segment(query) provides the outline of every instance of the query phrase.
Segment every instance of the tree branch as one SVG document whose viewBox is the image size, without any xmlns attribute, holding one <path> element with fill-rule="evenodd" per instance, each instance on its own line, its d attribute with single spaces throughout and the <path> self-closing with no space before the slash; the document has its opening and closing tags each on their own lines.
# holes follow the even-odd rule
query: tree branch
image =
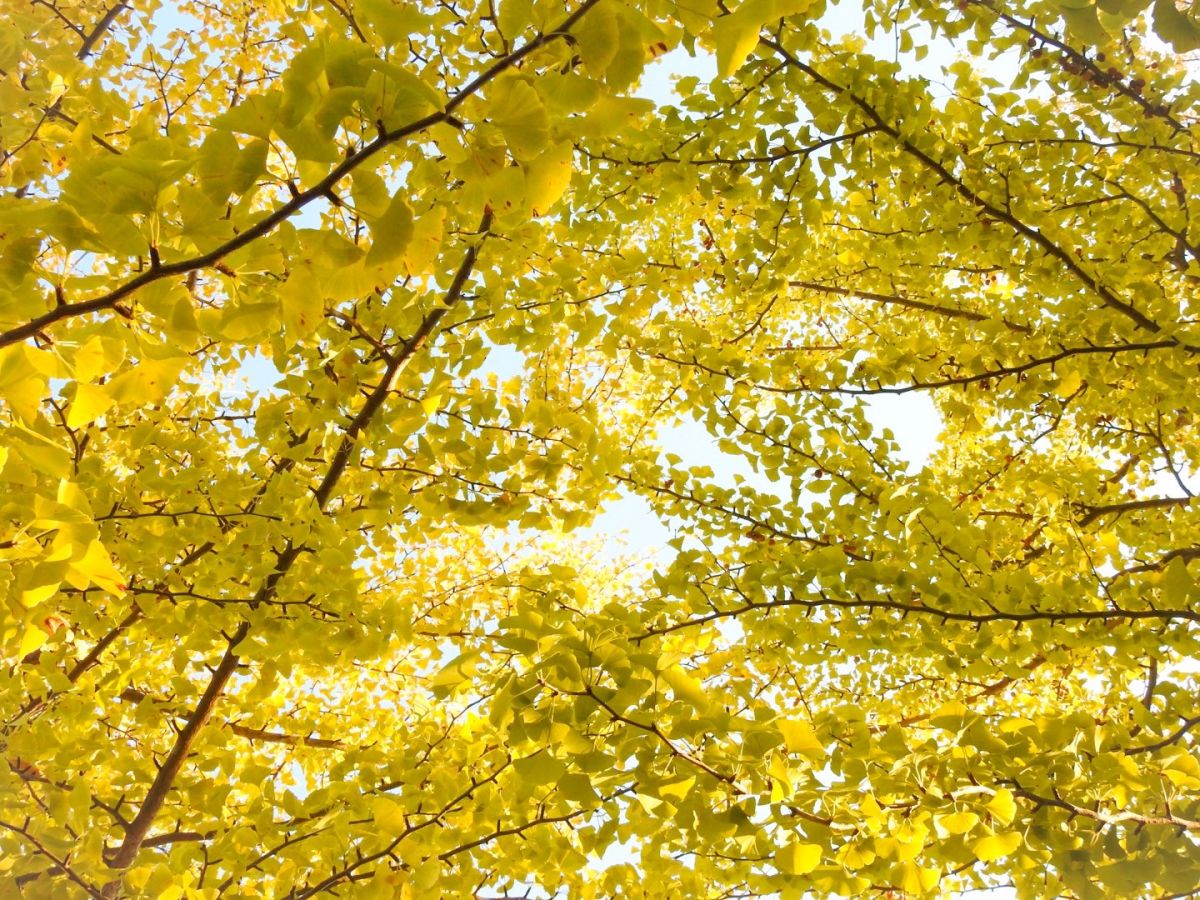
<svg viewBox="0 0 1200 900">
<path fill-rule="evenodd" d="M 1098 296 L 1104 305 L 1120 313 L 1142 329 L 1155 334 L 1163 328 L 1117 295 L 1097 278 L 1086 271 L 1070 254 L 1040 230 L 1025 223 L 1008 210 L 990 203 L 950 172 L 947 167 L 904 137 L 898 128 L 888 123 L 870 103 L 801 61 L 777 41 L 767 37 L 760 37 L 760 42 L 772 49 L 794 67 L 837 96 L 844 96 L 881 130 L 892 137 L 899 148 L 918 161 L 967 202 L 994 219 L 1007 223 L 1013 230 L 1057 260 L 1076 279 Z M 1191 353 L 1200 349 L 1182 344 L 1172 337 L 1168 343 L 1185 347 Z"/>
<path fill-rule="evenodd" d="M 322 179 L 307 190 L 299 191 L 285 204 L 212 250 L 186 259 L 151 267 L 105 294 L 88 300 L 61 304 L 25 323 L 0 333 L 0 347 L 26 340 L 62 320 L 112 309 L 122 300 L 143 287 L 163 279 L 214 266 L 231 253 L 256 241 L 317 199 L 327 197 L 339 182 L 385 148 L 432 126 L 452 119 L 455 111 L 490 82 L 544 45 L 564 36 L 599 0 L 585 0 L 578 9 L 553 30 L 540 34 L 522 47 L 499 60 L 470 82 L 450 99 L 443 109 L 380 135 L 337 165 Z"/>
<path fill-rule="evenodd" d="M 122 843 L 114 852 L 109 864 L 113 869 L 127 868 L 134 860 L 202 728 L 212 714 L 216 703 L 240 661 L 234 650 L 248 634 L 250 627 L 249 622 L 242 622 L 229 641 L 225 652 L 214 672 L 200 700 L 180 732 L 173 747 L 159 769 L 135 818 L 131 821 Z M 115 886 L 120 882 L 110 882 L 105 888 L 104 897 L 115 897 Z"/>
<path fill-rule="evenodd" d="M 340 740 L 319 738 L 308 736 L 301 736 L 278 732 L 273 732 L 233 723 L 227 723 L 227 727 L 235 734 L 249 740 L 253 740 L 286 744 L 292 746 L 303 746 L 328 749 L 343 749 L 346 745 Z"/>
<path fill-rule="evenodd" d="M 110 8 L 102 18 L 85 38 L 77 54 L 78 60 L 84 60 L 90 55 L 95 46 L 99 42 L 115 21 L 118 16 L 126 9 L 131 8 L 127 2 L 119 2 L 114 7 Z"/>
</svg>

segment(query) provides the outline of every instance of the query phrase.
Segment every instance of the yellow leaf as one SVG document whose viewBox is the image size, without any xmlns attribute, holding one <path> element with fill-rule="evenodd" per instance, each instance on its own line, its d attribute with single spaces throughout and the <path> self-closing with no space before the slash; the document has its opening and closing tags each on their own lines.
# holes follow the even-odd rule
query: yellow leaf
<svg viewBox="0 0 1200 900">
<path fill-rule="evenodd" d="M 671 688 L 675 697 L 689 703 L 699 709 L 707 708 L 707 699 L 701 683 L 678 665 L 669 667 L 661 672 L 660 676 Z"/>
<path fill-rule="evenodd" d="M 582 754 L 590 752 L 593 748 L 593 742 L 567 724 L 560 722 L 551 726 L 550 733 L 553 744 L 571 754 Z"/>
<path fill-rule="evenodd" d="M 960 726 L 963 717 L 967 715 L 969 710 L 960 700 L 953 700 L 944 704 L 932 712 L 929 719 L 930 723 L 943 728 L 951 728 Z"/>
<path fill-rule="evenodd" d="M 694 785 L 696 780 L 694 776 L 685 779 L 681 781 L 659 787 L 659 793 L 665 796 L 683 799 L 690 791 Z"/>
<path fill-rule="evenodd" d="M 1180 605 L 1186 605 L 1191 599 L 1194 589 L 1195 581 L 1188 571 L 1186 561 L 1182 556 L 1178 556 L 1170 562 L 1163 572 L 1160 584 L 1164 594 L 1174 602 Z"/>
<path fill-rule="evenodd" d="M 71 578 L 73 584 L 81 589 L 80 581 L 86 581 L 110 593 L 120 596 L 126 591 L 125 577 L 114 566 L 108 553 L 99 541 L 93 540 L 88 546 L 82 557 L 70 563 L 71 574 L 78 576 L 78 580 Z"/>
<path fill-rule="evenodd" d="M 530 785 L 539 786 L 555 783 L 564 775 L 566 767 L 564 762 L 552 756 L 547 752 L 541 752 L 531 756 L 520 759 L 514 761 L 513 766 L 519 778 Z"/>
<path fill-rule="evenodd" d="M 18 657 L 23 657 L 39 649 L 45 644 L 49 637 L 45 631 L 33 624 L 27 624 L 24 631 L 22 632 L 18 650 Z"/>
<path fill-rule="evenodd" d="M 992 861 L 1008 856 L 1016 850 L 1022 842 L 1021 835 L 1017 832 L 1008 832 L 1001 834 L 991 835 L 980 839 L 972 845 L 972 850 L 978 859 L 985 862 Z"/>
<path fill-rule="evenodd" d="M 935 823 L 940 832 L 951 835 L 963 834 L 971 830 L 979 821 L 978 815 L 968 811 L 961 811 L 936 817 Z"/>
<path fill-rule="evenodd" d="M 1065 398 L 1069 397 L 1076 393 L 1083 384 L 1083 377 L 1076 371 L 1072 371 L 1063 377 L 1059 382 L 1055 389 L 1055 393 L 1060 397 Z"/>
<path fill-rule="evenodd" d="M 74 357 L 75 377 L 78 382 L 91 382 L 101 375 L 111 371 L 114 366 L 120 363 L 124 355 L 124 346 L 117 342 L 93 336 L 77 350 Z"/>
<path fill-rule="evenodd" d="M 420 402 L 421 408 L 427 416 L 432 416 L 439 410 L 442 400 L 442 394 L 427 394 Z"/>
<path fill-rule="evenodd" d="M 371 806 L 372 815 L 376 825 L 386 833 L 392 835 L 403 831 L 407 826 L 405 819 L 405 809 L 399 802 L 389 796 L 380 796 L 372 797 Z"/>
<path fill-rule="evenodd" d="M 814 729 L 807 723 L 800 720 L 784 719 L 777 722 L 780 731 L 784 738 L 788 752 L 810 756 L 821 757 L 825 756 L 825 748 L 817 736 Z"/>
<path fill-rule="evenodd" d="M 768 772 L 772 779 L 772 787 L 771 802 L 776 803 L 791 797 L 793 792 L 791 773 L 784 757 L 777 753 L 772 753 L 768 768 Z"/>
<path fill-rule="evenodd" d="M 716 47 L 718 73 L 719 77 L 729 77 L 740 68 L 758 43 L 760 29 L 770 19 L 772 8 L 771 0 L 750 0 L 731 14 L 720 18 L 713 24 L 713 36 Z"/>
<path fill-rule="evenodd" d="M 562 142 L 551 147 L 524 166 L 526 201 L 534 215 L 544 215 L 562 197 L 570 183 L 573 168 L 574 148 L 570 142 Z"/>
<path fill-rule="evenodd" d="M 106 389 L 100 386 L 81 382 L 76 385 L 76 390 L 67 417 L 67 427 L 74 429 L 79 428 L 92 422 L 107 411 L 115 403 Z"/>
<path fill-rule="evenodd" d="M 190 357 L 171 357 L 162 359 L 143 359 L 136 366 L 113 379 L 109 387 L 109 393 L 116 402 L 140 405 L 160 402 L 173 386 L 179 375 L 189 361 Z"/>
<path fill-rule="evenodd" d="M 457 687 L 473 675 L 482 660 L 482 654 L 477 651 L 467 651 L 449 662 L 441 671 L 434 676 L 432 684 L 435 688 L 452 689 Z"/>
<path fill-rule="evenodd" d="M 645 812 L 653 814 L 657 808 L 663 805 L 665 801 L 659 798 L 644 794 L 638 793 L 634 796 Z"/>
<path fill-rule="evenodd" d="M 57 592 L 70 564 L 71 550 L 69 542 L 57 547 L 33 567 L 26 576 L 20 598 L 21 605 L 27 608 L 31 608 L 53 597 Z"/>
<path fill-rule="evenodd" d="M 384 265 L 402 256 L 407 249 L 414 235 L 414 216 L 406 198 L 396 194 L 384 214 L 371 222 L 372 245 L 366 256 L 366 264 L 370 266 Z"/>
<path fill-rule="evenodd" d="M 55 581 L 51 583 L 40 584 L 22 591 L 20 599 L 21 605 L 26 608 L 31 608 L 40 604 L 54 596 L 58 589 L 61 582 Z"/>
<path fill-rule="evenodd" d="M 870 865 L 876 858 L 876 854 L 873 849 L 864 845 L 856 844 L 845 844 L 838 855 L 838 862 L 847 869 L 859 869 Z"/>
<path fill-rule="evenodd" d="M 939 869 L 922 867 L 911 861 L 899 862 L 894 868 L 892 875 L 893 880 L 906 895 L 920 895 L 930 892 L 937 886 L 941 874 Z"/>
<path fill-rule="evenodd" d="M 323 320 L 325 309 L 323 292 L 316 278 L 309 271 L 293 271 L 279 290 L 281 304 L 282 320 L 288 336 L 292 340 L 299 340 L 313 333 Z"/>
<path fill-rule="evenodd" d="M 601 78 L 615 58 L 620 44 L 620 28 L 617 18 L 609 4 L 600 3 L 571 30 L 576 41 L 580 58 L 588 73 Z"/>
<path fill-rule="evenodd" d="M 412 239 L 406 251 L 404 259 L 405 268 L 410 275 L 425 275 L 434 267 L 444 236 L 446 212 L 444 207 L 436 207 L 422 216 L 414 225 Z"/>
<path fill-rule="evenodd" d="M 986 807 L 994 816 L 1006 825 L 1012 822 L 1016 813 L 1016 804 L 1012 792 L 1005 788 L 1000 788 Z"/>
<path fill-rule="evenodd" d="M 821 863 L 822 849 L 819 845 L 801 843 L 793 841 L 777 851 L 774 857 L 774 862 L 779 871 L 785 874 L 798 875 L 809 873 Z"/>
<path fill-rule="evenodd" d="M 78 483 L 63 478 L 59 483 L 56 498 L 58 503 L 68 508 L 80 512 L 89 522 L 91 517 L 91 509 L 86 495 Z"/>
<path fill-rule="evenodd" d="M 515 78 L 510 78 L 497 85 L 488 117 L 502 132 L 515 158 L 523 160 L 530 159 L 542 152 L 548 140 L 550 124 L 546 109 L 537 91 L 525 81 Z"/>
<path fill-rule="evenodd" d="M 615 97 L 605 94 L 597 100 L 587 115 L 578 126 L 583 135 L 591 137 L 605 137 L 627 128 L 634 128 L 643 117 L 654 109 L 653 102 L 641 98 Z"/>
<path fill-rule="evenodd" d="M 47 392 L 47 385 L 45 379 L 37 376 L 30 371 L 26 355 L 21 352 L 21 347 L 17 346 L 0 351 L 0 397 L 25 421 L 36 419 L 38 407 Z"/>
</svg>

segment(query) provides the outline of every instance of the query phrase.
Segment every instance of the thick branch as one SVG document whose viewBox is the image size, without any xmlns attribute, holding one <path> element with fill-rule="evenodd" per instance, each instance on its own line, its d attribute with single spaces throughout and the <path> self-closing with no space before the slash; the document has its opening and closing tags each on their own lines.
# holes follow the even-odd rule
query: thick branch
<svg viewBox="0 0 1200 900">
<path fill-rule="evenodd" d="M 1086 526 L 1102 516 L 1116 513 L 1118 516 L 1127 512 L 1153 509 L 1161 509 L 1189 505 L 1194 498 L 1188 497 L 1175 498 L 1171 497 L 1130 501 L 1098 506 L 1078 505 L 1078 509 L 1085 511 L 1079 520 L 1080 526 Z"/>
<path fill-rule="evenodd" d="M 130 8 L 129 3 L 119 2 L 106 13 L 85 38 L 77 54 L 79 61 L 87 58 L 98 43 L 110 28 L 120 14 L 126 9 Z"/>
<path fill-rule="evenodd" d="M 1189 831 L 1200 831 L 1200 822 L 1178 817 L 1173 814 L 1161 815 L 1147 815 L 1131 812 L 1108 813 L 1071 803 L 1058 797 L 1045 797 L 1024 789 L 1017 782 L 1013 782 L 1013 794 L 1029 801 L 1039 808 L 1047 807 L 1065 810 L 1073 817 L 1082 817 L 1106 824 L 1128 824 L 1137 826 L 1154 825 L 1165 825 L 1177 827 Z"/>
<path fill-rule="evenodd" d="M 1186 719 L 1177 730 L 1159 741 L 1146 745 L 1130 748 L 1124 751 L 1128 755 L 1158 751 L 1177 742 L 1187 734 L 1191 729 L 1200 724 L 1200 715 Z"/>
<path fill-rule="evenodd" d="M 124 869 L 133 862 L 203 726 L 211 716 L 214 706 L 239 662 L 234 649 L 248 635 L 250 624 L 244 621 L 239 625 L 196 708 L 190 716 L 154 780 L 138 813 L 127 829 L 124 840 L 114 853 L 109 863 L 112 868 Z M 315 492 L 318 508 L 323 509 L 347 466 L 358 437 L 383 405 L 395 377 L 435 330 L 441 319 L 457 302 L 477 260 L 478 244 L 474 243 L 469 248 L 438 309 L 427 315 L 415 334 L 391 360 L 380 382 L 348 427 L 322 482 Z M 277 554 L 275 568 L 256 592 L 252 606 L 269 601 L 275 594 L 281 581 L 301 554 L 301 549 L 290 543 Z M 493 218 L 489 210 L 484 215 L 480 231 L 486 234 Z M 105 886 L 106 896 L 114 896 L 120 882 L 114 881 Z"/>
<path fill-rule="evenodd" d="M 1123 576 L 1161 570 L 1176 558 L 1180 558 L 1187 562 L 1200 557 L 1200 546 L 1191 546 L 1193 547 L 1178 548 L 1165 554 L 1158 560 L 1129 567 L 1117 572 L 1109 583 L 1114 583 Z"/>
<path fill-rule="evenodd" d="M 200 700 L 179 734 L 174 745 L 160 768 L 137 814 L 130 824 L 123 841 L 114 853 L 109 863 L 111 867 L 119 869 L 128 867 L 134 860 L 202 728 L 212 714 L 216 703 L 239 662 L 235 649 L 249 632 L 249 622 L 243 622 L 234 633 Z M 106 887 L 105 896 L 114 896 L 115 892 Z"/>
</svg>

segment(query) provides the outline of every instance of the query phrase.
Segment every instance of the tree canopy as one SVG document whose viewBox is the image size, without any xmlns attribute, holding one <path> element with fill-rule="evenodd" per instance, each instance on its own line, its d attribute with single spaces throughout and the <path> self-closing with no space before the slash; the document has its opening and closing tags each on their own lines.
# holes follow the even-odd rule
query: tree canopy
<svg viewBox="0 0 1200 900">
<path fill-rule="evenodd" d="M 0 627 L 0 894 L 35 898 L 932 896 L 1008 885 L 1022 896 L 1184 896 L 1200 882 L 1200 503 L 1200 85 L 1186 55 L 1200 46 L 1196 8 L 1165 0 L 847 0 L 838 11 L 823 0 L 181 0 L 3 0 L 0 30 L 0 579 L 5 599 Z M 930 461 L 912 466 L 868 414 L 878 396 L 928 396 L 945 426 Z M 618 552 L 589 525 L 620 497 L 644 504 L 673 534 L 657 551 Z M 684 427 L 754 475 L 735 478 L 676 451 Z M 667 57 L 712 67 L 651 95 L 638 86 Z"/>
</svg>

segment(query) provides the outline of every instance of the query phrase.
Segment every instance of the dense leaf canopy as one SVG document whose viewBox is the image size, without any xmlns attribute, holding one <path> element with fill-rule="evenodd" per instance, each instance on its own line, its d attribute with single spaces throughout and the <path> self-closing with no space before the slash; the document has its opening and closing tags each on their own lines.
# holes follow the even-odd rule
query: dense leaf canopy
<svg viewBox="0 0 1200 900">
<path fill-rule="evenodd" d="M 1200 884 L 1200 503 L 1200 88 L 1186 55 L 1200 46 L 1196 9 L 1168 0 L 868 0 L 834 9 L 823 0 L 231 0 L 2 0 L 0 22 L 0 639 L 0 895 L 38 897 L 710 897 L 941 894 L 1009 884 L 1024 896 L 1179 896 Z M 945 428 L 927 465 L 912 465 L 867 414 L 901 393 L 930 398 Z M 618 552 L 593 523 L 616 500 L 650 509 L 672 536 L 659 547 Z M 644 79 L 665 67 L 706 72 L 648 92 Z"/>
</svg>

